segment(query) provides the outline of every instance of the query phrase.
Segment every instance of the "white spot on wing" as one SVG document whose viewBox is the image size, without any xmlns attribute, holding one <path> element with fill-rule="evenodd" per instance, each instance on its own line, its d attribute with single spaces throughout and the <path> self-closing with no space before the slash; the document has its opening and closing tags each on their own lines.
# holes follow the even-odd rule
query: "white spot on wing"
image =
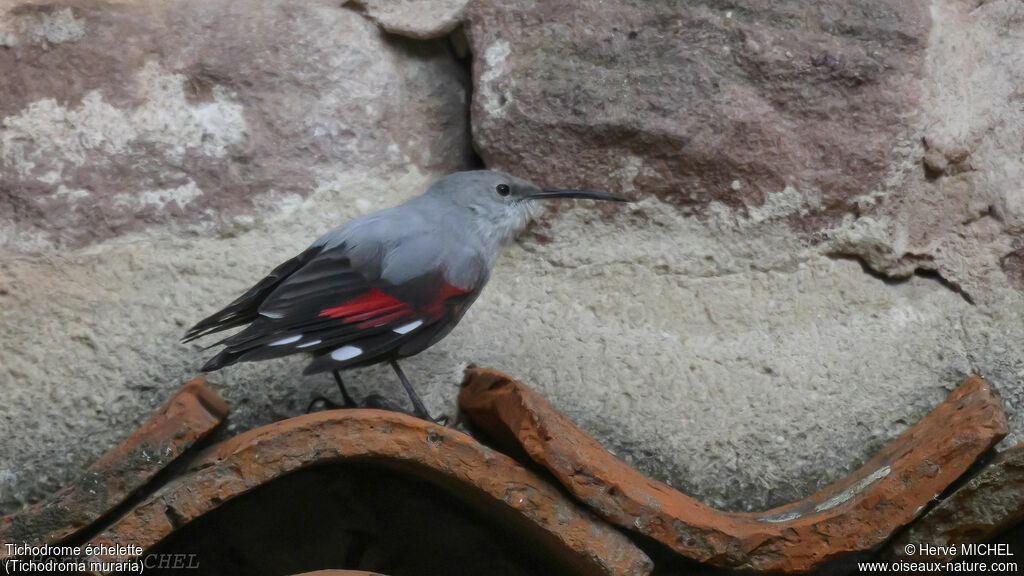
<svg viewBox="0 0 1024 576">
<path fill-rule="evenodd" d="M 269 346 L 279 346 L 289 344 L 298 341 L 302 338 L 301 334 L 293 336 L 284 338 L 270 343 Z"/>
<path fill-rule="evenodd" d="M 316 345 L 317 344 L 321 343 L 321 339 L 317 339 L 312 341 L 297 345 L 296 347 L 299 348 L 304 348 Z"/>
<path fill-rule="evenodd" d="M 278 319 L 283 318 L 284 315 L 282 313 L 270 312 L 260 312 L 261 315 L 270 318 L 274 319 Z"/>
<path fill-rule="evenodd" d="M 401 334 L 405 334 L 417 328 L 423 324 L 423 320 L 417 320 L 413 322 L 399 327 L 392 330 L 396 333 Z"/>
<path fill-rule="evenodd" d="M 362 350 L 360 348 L 353 346 L 347 345 L 333 351 L 331 354 L 331 358 L 338 361 L 342 361 L 350 359 L 362 354 Z"/>
</svg>

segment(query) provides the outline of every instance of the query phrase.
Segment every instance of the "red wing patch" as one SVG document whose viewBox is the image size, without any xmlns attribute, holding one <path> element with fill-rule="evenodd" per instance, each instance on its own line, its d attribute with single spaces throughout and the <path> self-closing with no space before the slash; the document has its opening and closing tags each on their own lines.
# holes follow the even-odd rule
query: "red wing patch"
<svg viewBox="0 0 1024 576">
<path fill-rule="evenodd" d="M 370 326 L 412 314 L 411 307 L 406 303 L 382 292 L 375 287 L 363 294 L 338 306 L 322 310 L 318 316 L 340 319 L 350 322 L 370 321 Z"/>
<path fill-rule="evenodd" d="M 413 315 L 414 311 L 409 304 L 384 293 L 375 287 L 363 294 L 340 305 L 322 310 L 318 316 L 342 320 L 346 324 L 358 323 L 357 328 L 362 329 L 375 327 Z M 445 304 L 451 298 L 472 292 L 444 283 L 431 303 L 419 309 L 433 318 L 441 318 L 445 313 Z"/>
<path fill-rule="evenodd" d="M 451 285 L 445 282 L 432 303 L 424 307 L 425 311 L 432 316 L 436 317 L 440 317 L 444 315 L 444 306 L 447 300 L 451 298 L 469 293 L 472 290 L 464 290 Z"/>
</svg>

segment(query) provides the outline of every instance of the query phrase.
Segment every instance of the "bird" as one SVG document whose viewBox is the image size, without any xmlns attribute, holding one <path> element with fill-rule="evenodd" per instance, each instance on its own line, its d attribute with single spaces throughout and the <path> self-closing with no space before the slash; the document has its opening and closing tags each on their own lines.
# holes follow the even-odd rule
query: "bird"
<svg viewBox="0 0 1024 576">
<path fill-rule="evenodd" d="M 200 368 L 207 373 L 239 362 L 260 361 L 304 352 L 312 357 L 303 374 L 332 372 L 347 408 L 357 405 L 345 387 L 340 370 L 386 362 L 392 367 L 412 403 L 415 416 L 435 422 L 410 383 L 397 361 L 422 352 L 449 334 L 483 290 L 503 245 L 520 235 L 535 216 L 538 202 L 562 197 L 627 202 L 628 196 L 590 190 L 540 188 L 527 180 L 494 169 L 454 172 L 437 180 L 425 192 L 401 204 L 355 218 L 323 234 L 299 254 L 282 263 L 227 306 L 193 325 L 181 340 L 185 342 L 242 325 L 246 327 L 210 346 L 224 346 Z"/>
</svg>

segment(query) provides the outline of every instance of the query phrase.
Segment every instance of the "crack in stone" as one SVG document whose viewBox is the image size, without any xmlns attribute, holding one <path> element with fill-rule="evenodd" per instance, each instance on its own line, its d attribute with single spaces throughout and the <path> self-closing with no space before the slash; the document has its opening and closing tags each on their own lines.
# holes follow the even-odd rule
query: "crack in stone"
<svg viewBox="0 0 1024 576">
<path fill-rule="evenodd" d="M 890 275 L 871 266 L 865 257 L 859 254 L 842 251 L 833 251 L 824 253 L 829 258 L 836 260 L 853 260 L 859 263 L 865 273 L 884 282 L 889 285 L 902 284 L 908 281 L 913 277 L 919 277 L 933 280 L 945 288 L 960 296 L 968 304 L 975 306 L 976 302 L 970 293 L 957 283 L 943 276 L 938 270 L 920 267 L 916 267 L 910 274 L 896 276 Z"/>
</svg>

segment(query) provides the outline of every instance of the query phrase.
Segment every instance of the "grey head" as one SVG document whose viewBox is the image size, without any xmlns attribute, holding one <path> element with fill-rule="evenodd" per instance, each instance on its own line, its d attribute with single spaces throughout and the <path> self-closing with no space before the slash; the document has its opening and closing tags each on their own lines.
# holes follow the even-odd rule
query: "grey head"
<svg viewBox="0 0 1024 576">
<path fill-rule="evenodd" d="M 519 234 L 534 216 L 537 201 L 546 199 L 573 198 L 629 202 L 629 198 L 616 194 L 585 190 L 561 189 L 544 189 L 524 179 L 500 171 L 479 170 L 453 173 L 437 181 L 418 200 L 438 205 L 446 205 L 465 213 L 472 225 L 479 228 L 478 232 L 499 242 L 508 240 Z"/>
</svg>

